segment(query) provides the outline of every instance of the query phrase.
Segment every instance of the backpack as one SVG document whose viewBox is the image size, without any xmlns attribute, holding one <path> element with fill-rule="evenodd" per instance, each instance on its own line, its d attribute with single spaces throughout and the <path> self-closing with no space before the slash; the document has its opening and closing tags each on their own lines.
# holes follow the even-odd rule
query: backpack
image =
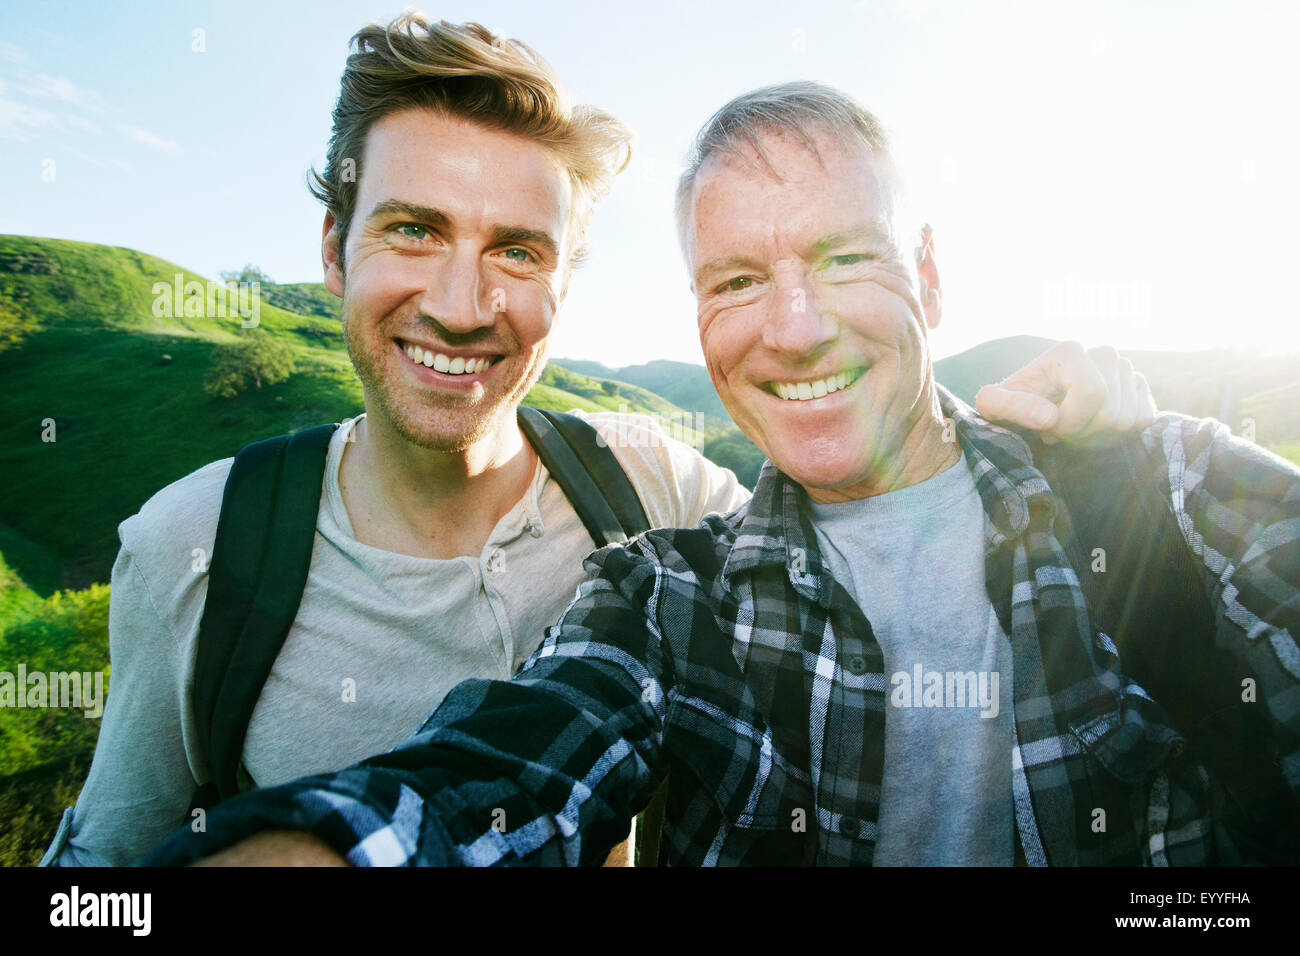
<svg viewBox="0 0 1300 956">
<path fill-rule="evenodd" d="M 1204 587 L 1204 571 L 1185 541 L 1170 506 L 1140 466 L 1146 456 L 1136 437 L 1099 447 L 1056 445 L 1037 448 L 1033 460 L 1054 492 L 1059 507 L 1054 530 L 1077 571 L 1093 621 L 1115 642 L 1123 670 L 1168 712 L 1172 726 L 1186 739 L 1186 755 L 1202 762 L 1212 775 L 1216 816 L 1231 839 L 1237 858 L 1225 863 L 1295 864 L 1300 858 L 1300 800 L 1287 784 L 1273 730 L 1262 702 L 1243 702 L 1239 680 L 1250 673 L 1246 662 L 1217 645 L 1217 616 Z M 1098 547 L 1104 552 L 1104 572 L 1093 570 Z"/>
<path fill-rule="evenodd" d="M 337 425 L 329 424 L 252 443 L 239 451 L 226 481 L 209 572 L 207 597 L 199 629 L 194 688 L 197 731 L 213 779 L 195 792 L 190 809 L 209 808 L 240 791 L 241 782 L 250 783 L 240 761 L 246 730 L 263 686 L 295 618 L 308 575 L 329 443 Z M 612 452 L 591 425 L 571 414 L 519 407 L 518 419 L 522 432 L 581 519 L 597 548 L 627 540 L 649 529 L 649 521 L 634 488 Z"/>
</svg>

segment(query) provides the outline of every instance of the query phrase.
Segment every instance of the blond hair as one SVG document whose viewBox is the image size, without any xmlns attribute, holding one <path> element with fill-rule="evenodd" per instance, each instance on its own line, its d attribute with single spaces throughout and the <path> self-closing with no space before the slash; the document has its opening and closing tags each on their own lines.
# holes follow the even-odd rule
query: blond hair
<svg viewBox="0 0 1300 956">
<path fill-rule="evenodd" d="M 530 138 L 552 152 L 569 174 L 573 198 L 569 219 L 573 263 L 582 256 L 586 230 L 595 205 L 630 159 L 631 131 L 610 114 L 589 105 L 571 106 L 551 67 L 522 41 L 500 37 L 479 24 L 430 23 L 423 14 L 411 11 L 386 24 L 367 24 L 352 37 L 353 53 L 348 57 L 336 106 L 324 174 L 311 170 L 309 189 L 332 213 L 338 228 L 340 255 L 354 213 L 366 137 L 373 124 L 386 115 L 409 108 L 424 108 Z"/>
</svg>

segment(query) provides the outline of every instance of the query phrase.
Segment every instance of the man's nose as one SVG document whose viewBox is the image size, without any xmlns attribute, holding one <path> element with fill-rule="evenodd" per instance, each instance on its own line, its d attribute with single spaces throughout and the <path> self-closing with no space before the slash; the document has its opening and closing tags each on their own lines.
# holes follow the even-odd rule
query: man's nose
<svg viewBox="0 0 1300 956">
<path fill-rule="evenodd" d="M 492 291 L 487 289 L 480 267 L 480 258 L 475 250 L 468 248 L 456 248 L 448 255 L 438 258 L 431 264 L 420 304 L 420 312 L 435 319 L 451 333 L 465 333 L 493 325 L 495 321 Z"/>
<path fill-rule="evenodd" d="M 804 358 L 819 350 L 823 346 L 834 340 L 837 334 L 837 324 L 833 316 L 819 302 L 811 282 L 802 277 L 776 283 L 775 294 L 768 304 L 769 313 L 762 332 L 764 346 L 792 358 Z"/>
</svg>

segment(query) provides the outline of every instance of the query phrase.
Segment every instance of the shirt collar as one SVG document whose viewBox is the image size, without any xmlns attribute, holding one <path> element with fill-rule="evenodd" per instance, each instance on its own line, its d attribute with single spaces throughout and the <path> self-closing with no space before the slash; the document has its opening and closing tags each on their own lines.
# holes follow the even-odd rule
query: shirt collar
<svg viewBox="0 0 1300 956">
<path fill-rule="evenodd" d="M 1033 466 L 1029 445 L 1015 433 L 984 420 L 975 411 L 942 386 L 936 385 L 943 414 L 953 422 L 955 439 L 963 450 L 966 466 L 970 467 L 988 519 L 986 523 L 986 552 L 991 552 L 1024 533 L 1030 524 L 1031 510 L 1049 509 L 1042 517 L 1050 523 L 1056 509 L 1044 477 Z M 723 583 L 730 588 L 732 579 L 762 567 L 784 565 L 793 588 L 812 601 L 828 606 L 832 587 L 809 521 L 807 491 L 766 460 L 737 531 L 737 535 L 722 570 Z"/>
</svg>

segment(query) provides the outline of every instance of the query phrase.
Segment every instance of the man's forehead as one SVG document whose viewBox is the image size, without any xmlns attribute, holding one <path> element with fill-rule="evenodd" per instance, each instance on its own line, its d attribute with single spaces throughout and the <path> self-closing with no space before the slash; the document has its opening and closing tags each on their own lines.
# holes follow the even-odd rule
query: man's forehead
<svg viewBox="0 0 1300 956">
<path fill-rule="evenodd" d="M 812 231 L 807 241 L 823 242 L 836 237 L 873 237 L 885 241 L 893 239 L 893 199 L 886 180 L 869 148 L 853 140 L 841 141 L 822 133 L 807 144 L 787 135 L 765 134 L 756 148 L 749 143 L 740 143 L 735 152 L 719 151 L 710 156 L 701 166 L 692 188 L 692 209 L 696 242 L 708 243 L 742 233 L 751 238 L 774 237 L 781 233 Z"/>
<path fill-rule="evenodd" d="M 527 137 L 454 116 L 417 108 L 390 113 L 374 124 L 366 138 L 358 192 L 358 212 L 365 217 L 379 205 L 395 198 L 416 205 L 435 207 L 453 213 L 456 208 L 485 212 L 504 222 L 536 228 L 565 227 L 573 200 L 571 180 L 562 164 L 550 149 Z"/>
<path fill-rule="evenodd" d="M 698 198 L 702 190 L 717 178 L 743 179 L 758 187 L 777 186 L 821 180 L 827 177 L 854 173 L 882 183 L 886 178 L 877 168 L 879 164 L 869 145 L 856 135 L 837 135 L 829 130 L 814 128 L 798 133 L 786 130 L 758 131 L 752 138 L 742 137 L 711 154 L 701 165 L 694 182 L 694 195 Z"/>
</svg>

